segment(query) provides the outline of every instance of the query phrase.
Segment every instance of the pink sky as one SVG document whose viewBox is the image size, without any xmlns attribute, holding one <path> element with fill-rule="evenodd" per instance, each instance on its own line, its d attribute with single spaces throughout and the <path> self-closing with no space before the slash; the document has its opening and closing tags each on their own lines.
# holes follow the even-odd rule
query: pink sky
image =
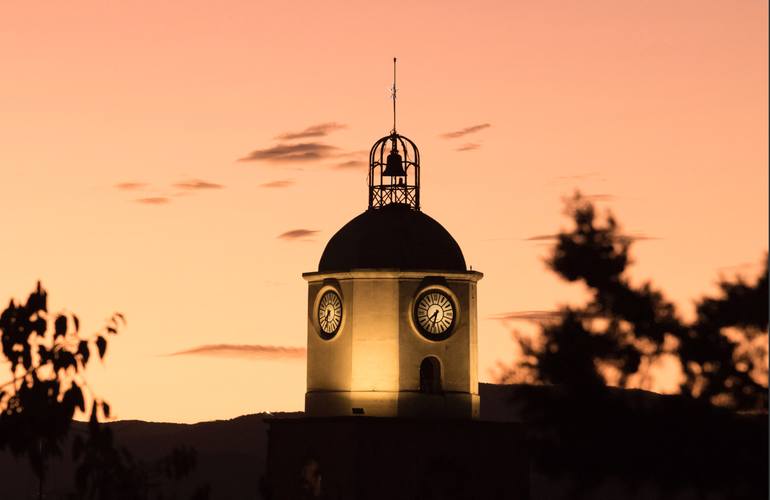
<svg viewBox="0 0 770 500">
<path fill-rule="evenodd" d="M 96 330 L 113 310 L 125 313 L 129 327 L 113 341 L 103 368 L 95 367 L 88 376 L 95 391 L 110 402 L 116 417 L 189 422 L 270 410 L 301 410 L 305 387 L 304 360 L 294 351 L 250 351 L 242 356 L 166 355 L 206 345 L 251 345 L 304 347 L 306 286 L 300 273 L 315 270 L 326 241 L 347 221 L 366 208 L 366 167 L 336 168 L 339 163 L 355 160 L 390 128 L 391 57 L 399 57 L 399 129 L 422 149 L 422 210 L 441 222 L 459 242 L 470 265 L 486 274 L 479 290 L 481 380 L 490 380 L 497 361 L 511 362 L 514 351 L 507 325 L 491 318 L 507 311 L 551 310 L 558 304 L 581 301 L 581 288 L 561 283 L 542 263 L 548 247 L 526 239 L 566 227 L 560 199 L 578 188 L 614 211 L 627 232 L 655 237 L 634 246 L 634 280 L 652 279 L 689 316 L 694 299 L 711 292 L 720 273 L 757 273 L 768 239 L 768 5 L 761 1 L 606 2 L 217 2 L 17 2 L 0 6 L 0 205 L 5 229 L 0 236 L 0 301 L 26 297 L 39 278 L 50 293 L 51 307 L 77 312 L 86 329 Z M 310 162 L 238 162 L 250 153 L 287 141 L 276 137 L 326 122 L 345 126 L 303 141 L 335 146 L 330 156 Z M 441 135 L 488 122 L 490 126 L 454 140 Z M 301 238 L 279 238 L 283 233 L 308 230 Z M 134 189 L 116 189 L 119 183 L 137 183 Z"/>
</svg>

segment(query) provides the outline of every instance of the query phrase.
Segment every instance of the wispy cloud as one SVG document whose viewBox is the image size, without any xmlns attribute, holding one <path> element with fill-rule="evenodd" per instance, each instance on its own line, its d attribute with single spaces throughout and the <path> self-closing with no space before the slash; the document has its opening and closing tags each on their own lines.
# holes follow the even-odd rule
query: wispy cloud
<svg viewBox="0 0 770 500">
<path fill-rule="evenodd" d="M 754 273 L 758 271 L 762 265 L 760 262 L 744 262 L 735 265 L 723 266 L 717 268 L 717 272 L 722 273 Z"/>
<path fill-rule="evenodd" d="M 558 234 L 548 234 L 544 235 L 537 235 L 525 238 L 524 237 L 524 241 L 554 241 L 558 239 Z"/>
<path fill-rule="evenodd" d="M 342 158 L 352 158 L 354 159 L 367 158 L 370 150 L 353 150 L 355 151 L 343 152 L 339 153 L 335 156 Z"/>
<path fill-rule="evenodd" d="M 286 188 L 294 185 L 294 180 L 277 180 L 269 182 L 258 185 L 259 187 L 266 188 Z"/>
<path fill-rule="evenodd" d="M 482 130 L 491 127 L 491 124 L 487 123 L 480 124 L 471 126 L 458 130 L 441 134 L 441 138 L 452 139 L 459 138 Z"/>
<path fill-rule="evenodd" d="M 311 143 L 281 144 L 268 148 L 255 150 L 246 156 L 237 160 L 242 162 L 257 161 L 263 161 L 280 163 L 291 162 L 303 162 L 324 159 L 333 156 L 335 152 L 338 148 L 325 143 L 309 142 Z"/>
<path fill-rule="evenodd" d="M 139 198 L 135 200 L 138 203 L 150 205 L 162 205 L 167 204 L 171 201 L 170 198 L 163 196 L 156 196 L 154 197 L 149 197 Z"/>
<path fill-rule="evenodd" d="M 173 198 L 192 194 L 197 191 L 217 189 L 223 189 L 223 185 L 199 179 L 193 179 L 186 181 L 181 181 L 171 185 L 180 191 L 170 193 L 163 189 L 154 188 L 150 189 L 150 184 L 142 182 L 123 182 L 115 185 L 116 188 L 126 191 L 136 191 L 147 188 L 149 191 L 144 194 L 160 193 L 133 199 L 133 201 L 140 204 L 156 206 L 170 204 Z"/>
<path fill-rule="evenodd" d="M 585 200 L 594 202 L 601 201 L 611 201 L 617 198 L 615 195 L 609 194 L 594 194 L 590 195 L 582 195 Z"/>
<path fill-rule="evenodd" d="M 194 179 L 192 180 L 175 183 L 173 186 L 180 189 L 191 191 L 198 190 L 217 189 L 221 189 L 225 186 L 215 183 L 198 179 Z"/>
<path fill-rule="evenodd" d="M 148 186 L 148 184 L 144 182 L 121 182 L 114 185 L 114 187 L 120 190 L 128 191 L 139 190 L 144 188 Z"/>
<path fill-rule="evenodd" d="M 263 345 L 214 344 L 212 345 L 203 345 L 169 354 L 166 356 L 180 356 L 195 355 L 230 358 L 255 359 L 303 359 L 306 354 L 306 349 L 301 347 L 294 347 Z"/>
<path fill-rule="evenodd" d="M 558 318 L 560 314 L 559 311 L 553 310 L 530 310 L 526 311 L 516 311 L 501 313 L 490 316 L 490 319 L 498 320 L 507 322 L 510 321 L 522 321 L 540 323 L 540 322 L 553 320 Z"/>
<path fill-rule="evenodd" d="M 537 235 L 525 238 L 524 237 L 524 241 L 531 241 L 535 242 L 548 241 L 557 241 L 560 235 L 556 234 L 545 234 L 543 235 Z M 634 242 L 639 241 L 656 240 L 660 240 L 660 237 L 652 236 L 641 233 L 634 234 L 624 235 L 625 237 Z"/>
<path fill-rule="evenodd" d="M 315 137 L 320 137 L 325 136 L 336 130 L 343 129 L 347 127 L 346 125 L 334 122 L 329 122 L 327 123 L 323 123 L 310 126 L 299 132 L 287 132 L 276 136 L 277 139 L 284 140 L 292 140 Z"/>
<path fill-rule="evenodd" d="M 295 229 L 283 233 L 278 236 L 279 239 L 290 240 L 295 240 L 304 239 L 314 235 L 318 233 L 318 230 L 302 229 Z"/>
<path fill-rule="evenodd" d="M 457 148 L 456 147 L 456 151 L 470 151 L 478 149 L 481 145 L 477 143 L 467 143 L 463 145 Z"/>
<path fill-rule="evenodd" d="M 362 167 L 366 166 L 367 162 L 360 160 L 348 160 L 335 165 L 335 168 L 342 169 L 350 169 Z"/>
<path fill-rule="evenodd" d="M 633 241 L 642 241 L 661 240 L 662 238 L 660 237 L 648 235 L 640 233 L 636 233 L 638 234 L 631 234 L 626 236 Z"/>
<path fill-rule="evenodd" d="M 557 182 L 570 181 L 578 181 L 582 180 L 593 179 L 600 176 L 600 172 L 593 171 L 591 172 L 579 173 L 570 175 L 558 176 L 554 177 L 553 181 Z"/>
</svg>

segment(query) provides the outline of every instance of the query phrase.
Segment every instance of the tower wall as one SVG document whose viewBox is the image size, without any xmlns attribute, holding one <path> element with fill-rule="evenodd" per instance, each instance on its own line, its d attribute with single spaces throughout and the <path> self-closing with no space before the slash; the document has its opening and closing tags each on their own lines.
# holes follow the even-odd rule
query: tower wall
<svg viewBox="0 0 770 500">
<path fill-rule="evenodd" d="M 322 280 L 310 282 L 308 289 L 308 310 L 307 321 L 308 325 L 307 348 L 307 391 L 350 391 L 352 376 L 352 324 L 348 314 L 344 314 L 340 328 L 335 337 L 328 341 L 321 338 L 318 333 L 319 329 L 315 316 L 318 305 L 318 298 L 327 287 L 331 287 L 339 291 L 347 310 L 355 306 L 352 283 L 326 279 L 326 283 Z"/>
<path fill-rule="evenodd" d="M 338 273 L 307 273 L 303 276 L 309 281 L 308 310 L 308 345 L 306 411 L 310 416 L 341 416 L 355 414 L 371 416 L 438 416 L 475 418 L 478 414 L 476 283 L 482 276 L 479 272 L 455 272 L 439 274 L 432 272 L 381 270 L 367 270 Z M 450 294 L 457 307 L 457 317 L 451 337 L 441 341 L 428 340 L 417 331 L 412 313 L 417 295 L 427 287 L 437 287 Z M 318 297 L 331 288 L 339 293 L 343 303 L 343 318 L 338 333 L 330 340 L 321 339 L 317 317 Z M 420 393 L 420 364 L 428 355 L 438 358 L 441 368 L 441 394 Z"/>
</svg>

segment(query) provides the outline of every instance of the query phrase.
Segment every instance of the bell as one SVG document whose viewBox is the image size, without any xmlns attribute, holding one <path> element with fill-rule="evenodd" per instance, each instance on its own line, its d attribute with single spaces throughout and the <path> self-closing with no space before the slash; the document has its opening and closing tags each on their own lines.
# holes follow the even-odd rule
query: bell
<svg viewBox="0 0 770 500">
<path fill-rule="evenodd" d="M 397 150 L 395 148 L 391 150 L 388 156 L 385 170 L 383 173 L 384 176 L 398 177 L 399 176 L 405 176 L 406 174 L 403 168 L 403 164 L 402 159 Z"/>
</svg>

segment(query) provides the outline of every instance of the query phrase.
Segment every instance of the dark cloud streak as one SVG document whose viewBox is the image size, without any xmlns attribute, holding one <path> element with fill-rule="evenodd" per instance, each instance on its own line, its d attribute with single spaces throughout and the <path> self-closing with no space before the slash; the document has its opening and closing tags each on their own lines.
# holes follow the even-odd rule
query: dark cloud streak
<svg viewBox="0 0 770 500">
<path fill-rule="evenodd" d="M 290 240 L 297 240 L 309 237 L 314 235 L 319 232 L 318 230 L 302 229 L 295 229 L 283 233 L 278 236 L 279 239 Z"/>
<path fill-rule="evenodd" d="M 492 319 L 502 321 L 523 321 L 539 323 L 545 321 L 549 321 L 554 320 L 560 317 L 559 311 L 553 310 L 530 310 L 528 311 L 519 311 L 507 312 L 493 315 L 489 318 Z"/>
<path fill-rule="evenodd" d="M 275 137 L 280 140 L 292 140 L 316 137 L 322 137 L 327 135 L 331 132 L 337 130 L 347 128 L 346 125 L 334 122 L 329 122 L 327 123 L 318 124 L 310 126 L 299 132 L 286 132 Z"/>
<path fill-rule="evenodd" d="M 290 180 L 277 180 L 269 182 L 258 185 L 263 188 L 286 188 L 294 185 L 294 181 Z"/>
<path fill-rule="evenodd" d="M 571 175 L 559 176 L 554 177 L 553 180 L 558 182 L 567 181 L 574 181 L 585 180 L 595 178 L 601 176 L 600 172 L 596 171 L 581 173 Z"/>
<path fill-rule="evenodd" d="M 526 238 L 524 238 L 524 241 L 531 241 L 535 242 L 546 241 L 557 241 L 559 237 L 559 234 L 547 234 L 545 235 L 537 235 Z M 660 240 L 661 238 L 640 233 L 636 234 L 625 235 L 631 242 L 641 241 Z"/>
<path fill-rule="evenodd" d="M 662 238 L 660 237 L 652 236 L 644 234 L 634 234 L 626 236 L 630 239 L 630 240 L 635 242 L 638 241 L 644 241 L 661 240 Z"/>
<path fill-rule="evenodd" d="M 547 235 L 538 235 L 529 237 L 524 239 L 526 241 L 554 241 L 558 239 L 558 234 L 551 234 Z"/>
<path fill-rule="evenodd" d="M 454 139 L 462 137 L 466 135 L 474 133 L 490 127 L 492 125 L 488 123 L 484 123 L 482 124 L 474 125 L 455 131 L 442 134 L 441 133 L 441 137 L 447 139 Z"/>
<path fill-rule="evenodd" d="M 224 186 L 220 184 L 210 182 L 198 179 L 192 179 L 194 180 L 179 182 L 174 184 L 173 186 L 180 189 L 193 191 L 191 190 L 219 189 L 222 189 Z"/>
<path fill-rule="evenodd" d="M 592 195 L 583 195 L 583 198 L 589 201 L 611 201 L 616 199 L 616 196 L 615 196 L 611 194 L 594 194 Z"/>
<path fill-rule="evenodd" d="M 350 169 L 367 166 L 367 162 L 360 160 L 349 160 L 337 164 L 334 168 L 341 169 Z"/>
<path fill-rule="evenodd" d="M 301 347 L 294 347 L 263 345 L 213 344 L 215 345 L 204 345 L 168 354 L 169 357 L 178 356 L 196 355 L 216 357 L 252 359 L 303 359 L 306 354 L 306 349 Z"/>
<path fill-rule="evenodd" d="M 144 188 L 148 186 L 148 184 L 143 182 L 122 182 L 114 185 L 115 188 L 126 191 L 139 190 Z"/>
<path fill-rule="evenodd" d="M 338 148 L 324 143 L 311 142 L 309 143 L 285 144 L 279 144 L 275 146 L 263 149 L 254 150 L 248 155 L 237 160 L 242 162 L 259 161 L 263 161 L 279 163 L 290 162 L 302 162 L 318 160 L 332 157 Z"/>
<path fill-rule="evenodd" d="M 150 205 L 162 205 L 167 204 L 171 201 L 168 197 L 162 196 L 158 196 L 156 197 L 147 197 L 141 198 L 134 200 L 138 203 Z"/>
</svg>

